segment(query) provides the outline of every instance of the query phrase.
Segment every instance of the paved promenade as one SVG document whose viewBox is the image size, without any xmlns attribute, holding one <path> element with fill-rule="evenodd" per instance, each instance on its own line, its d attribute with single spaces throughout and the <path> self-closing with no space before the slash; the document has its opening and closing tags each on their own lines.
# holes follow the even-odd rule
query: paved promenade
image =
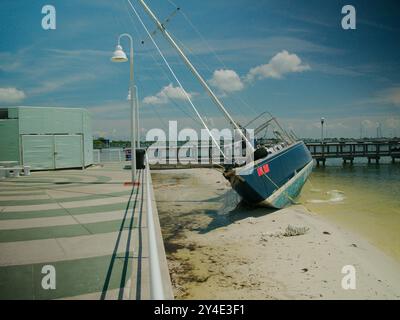
<svg viewBox="0 0 400 320">
<path fill-rule="evenodd" d="M 140 185 L 134 187 L 123 184 L 130 180 L 130 170 L 122 170 L 124 163 L 112 163 L 101 166 L 96 166 L 83 170 L 73 170 L 33 172 L 31 176 L 0 180 L 0 299 L 150 299 L 149 261 L 147 223 L 146 188 L 147 179 L 145 170 L 139 170 Z M 159 225 L 154 196 L 151 195 L 154 211 L 160 260 L 166 297 L 172 298 L 171 287 Z M 49 264 L 55 268 L 55 289 L 44 289 L 41 283 L 47 272 L 42 268 Z"/>
</svg>

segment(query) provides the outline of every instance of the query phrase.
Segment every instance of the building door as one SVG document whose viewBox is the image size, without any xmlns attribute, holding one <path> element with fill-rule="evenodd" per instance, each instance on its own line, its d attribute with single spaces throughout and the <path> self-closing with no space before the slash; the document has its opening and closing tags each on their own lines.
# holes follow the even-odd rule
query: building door
<svg viewBox="0 0 400 320">
<path fill-rule="evenodd" d="M 54 144 L 55 148 L 54 152 L 55 162 L 55 169 L 68 168 L 83 167 L 83 156 L 82 135 L 54 135 Z"/>
<path fill-rule="evenodd" d="M 29 165 L 32 170 L 42 170 L 83 167 L 83 150 L 82 135 L 22 135 L 22 157 L 24 165 Z"/>
<path fill-rule="evenodd" d="M 24 165 L 29 165 L 33 170 L 50 169 L 55 169 L 54 156 L 54 137 L 51 135 L 22 135 L 22 157 Z"/>
</svg>

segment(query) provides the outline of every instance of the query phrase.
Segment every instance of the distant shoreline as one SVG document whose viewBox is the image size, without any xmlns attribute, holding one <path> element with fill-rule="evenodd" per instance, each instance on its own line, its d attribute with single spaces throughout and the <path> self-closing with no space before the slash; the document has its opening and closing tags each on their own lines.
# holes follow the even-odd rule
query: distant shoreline
<svg viewBox="0 0 400 320">
<path fill-rule="evenodd" d="M 258 209 L 238 208 L 227 215 L 226 211 L 230 211 L 234 196 L 229 192 L 230 188 L 218 171 L 210 169 L 152 171 L 158 209 L 167 249 L 167 256 L 176 298 L 181 299 L 400 299 L 400 264 L 365 240 L 325 219 L 310 212 L 302 206 L 298 205 L 274 212 L 263 208 Z M 341 272 L 344 265 L 354 265 L 356 272 L 357 286 L 356 290 L 345 290 L 340 286 L 344 276 Z M 308 228 L 307 234 L 287 237 L 281 235 L 289 225 Z"/>
</svg>

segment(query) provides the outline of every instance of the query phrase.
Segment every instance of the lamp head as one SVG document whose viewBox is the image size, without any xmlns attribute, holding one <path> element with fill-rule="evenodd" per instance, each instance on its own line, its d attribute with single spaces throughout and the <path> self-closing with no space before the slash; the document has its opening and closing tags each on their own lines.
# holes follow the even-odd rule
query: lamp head
<svg viewBox="0 0 400 320">
<path fill-rule="evenodd" d="M 124 62 L 128 61 L 128 59 L 124 51 L 123 50 L 122 46 L 118 45 L 117 45 L 112 57 L 111 56 L 111 61 L 114 62 Z"/>
</svg>

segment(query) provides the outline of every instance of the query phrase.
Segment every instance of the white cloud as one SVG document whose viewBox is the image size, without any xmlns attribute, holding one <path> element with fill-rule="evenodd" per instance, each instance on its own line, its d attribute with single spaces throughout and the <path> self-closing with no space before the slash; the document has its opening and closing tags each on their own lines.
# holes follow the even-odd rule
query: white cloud
<svg viewBox="0 0 400 320">
<path fill-rule="evenodd" d="M 295 54 L 290 54 L 287 50 L 283 50 L 271 58 L 268 64 L 261 65 L 250 69 L 246 76 L 244 77 L 244 81 L 249 82 L 266 78 L 271 78 L 278 79 L 282 78 L 284 74 L 295 72 L 302 72 L 310 69 L 310 66 L 302 63 L 301 59 Z M 224 69 L 214 70 L 212 78 L 208 82 L 213 86 L 217 88 L 224 93 L 229 93 L 242 90 L 244 89 L 245 85 L 243 81 L 240 77 L 234 70 Z"/>
<path fill-rule="evenodd" d="M 8 103 L 12 104 L 17 103 L 21 101 L 26 97 L 24 92 L 13 87 L 10 87 L 6 88 L 0 88 L 0 103 Z"/>
<path fill-rule="evenodd" d="M 369 128 L 367 129 L 375 128 L 376 126 L 376 122 L 372 121 L 368 119 L 365 119 L 361 121 L 361 124 L 363 128 Z"/>
<path fill-rule="evenodd" d="M 372 94 L 371 96 L 364 99 L 359 100 L 356 104 L 359 105 L 391 105 L 395 106 L 400 107 L 400 86 L 393 86 L 388 88 L 380 90 Z"/>
<path fill-rule="evenodd" d="M 100 50 L 85 49 L 79 50 L 72 50 L 52 49 L 47 49 L 48 52 L 54 53 L 62 57 L 71 57 L 88 58 L 92 58 L 97 56 L 102 57 L 106 57 L 110 56 L 110 51 Z"/>
<path fill-rule="evenodd" d="M 96 79 L 95 75 L 91 73 L 82 73 L 80 74 L 75 74 L 63 77 L 57 77 L 56 79 L 48 80 L 43 81 L 40 85 L 30 89 L 28 93 L 33 95 L 50 93 L 56 91 L 71 87 L 74 84 L 82 82 Z"/>
<path fill-rule="evenodd" d="M 244 87 L 244 85 L 239 76 L 234 70 L 223 69 L 219 69 L 214 71 L 213 76 L 208 82 L 213 86 L 224 92 L 233 92 L 242 90 Z"/>
<path fill-rule="evenodd" d="M 396 119 L 397 118 L 388 118 L 385 120 L 385 124 L 388 128 L 392 129 L 396 129 L 400 128 L 400 118 Z"/>
<path fill-rule="evenodd" d="M 174 87 L 172 83 L 170 83 L 170 84 L 161 89 L 162 90 L 155 95 L 153 96 L 148 96 L 143 99 L 143 103 L 146 104 L 164 104 L 168 103 L 170 99 L 181 100 L 186 100 L 188 95 L 190 99 L 191 98 L 192 98 L 194 94 L 185 92 L 182 88 L 178 87 Z"/>
<path fill-rule="evenodd" d="M 23 54 L 23 52 L 26 51 L 22 49 L 18 51 L 13 53 L 7 52 L 0 52 L 0 71 L 9 72 L 13 72 L 18 71 L 22 64 L 21 63 L 21 57 Z"/>
<path fill-rule="evenodd" d="M 295 72 L 301 72 L 305 71 L 310 70 L 310 66 L 302 63 L 301 59 L 295 54 L 290 54 L 288 51 L 284 50 L 272 57 L 269 63 L 252 68 L 247 75 L 246 78 L 247 81 L 252 81 L 256 79 L 272 78 L 277 79 L 282 78 L 284 74 Z"/>
<path fill-rule="evenodd" d="M 387 89 L 380 92 L 379 95 L 382 99 L 384 102 L 400 106 L 400 87 L 394 87 Z"/>
</svg>

